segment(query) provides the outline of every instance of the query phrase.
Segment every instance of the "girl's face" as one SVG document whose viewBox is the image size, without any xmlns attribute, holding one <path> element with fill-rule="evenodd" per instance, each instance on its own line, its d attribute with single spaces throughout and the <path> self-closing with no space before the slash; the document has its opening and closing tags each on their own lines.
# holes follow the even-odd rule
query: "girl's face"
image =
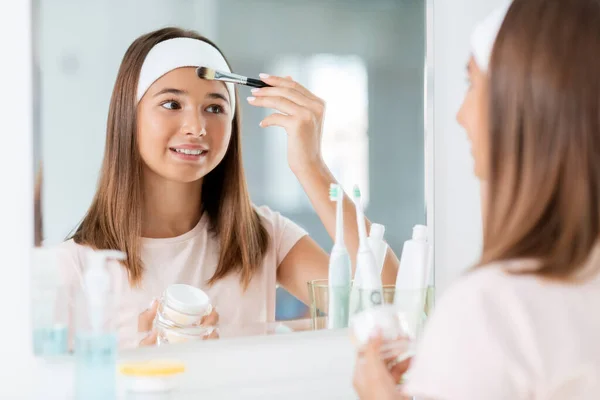
<svg viewBox="0 0 600 400">
<path fill-rule="evenodd" d="M 471 58 L 468 65 L 469 88 L 457 116 L 458 123 L 464 128 L 471 143 L 471 151 L 474 158 L 474 163 L 475 175 L 481 180 L 486 180 L 488 173 L 487 168 L 487 164 L 489 156 L 488 151 L 488 99 L 487 76 L 477 65 L 473 58 Z"/>
<path fill-rule="evenodd" d="M 139 103 L 137 111 L 137 138 L 139 151 L 146 168 L 167 180 L 186 183 L 200 180 L 217 166 L 225 156 L 231 136 L 232 122 L 229 95 L 224 83 L 199 79 L 193 67 L 185 67 L 170 71 L 152 84 Z"/>
</svg>

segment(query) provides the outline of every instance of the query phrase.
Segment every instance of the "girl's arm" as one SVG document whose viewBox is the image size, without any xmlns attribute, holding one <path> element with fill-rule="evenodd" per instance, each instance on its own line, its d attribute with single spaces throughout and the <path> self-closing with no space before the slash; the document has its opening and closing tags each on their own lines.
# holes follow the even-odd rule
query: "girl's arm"
<svg viewBox="0 0 600 400">
<path fill-rule="evenodd" d="M 275 109 L 280 112 L 268 116 L 261 123 L 261 127 L 278 126 L 283 127 L 288 134 L 288 163 L 301 184 L 330 236 L 334 239 L 335 233 L 336 213 L 335 204 L 329 200 L 329 188 L 331 183 L 336 183 L 335 179 L 323 161 L 321 155 L 321 140 L 323 119 L 325 110 L 324 102 L 301 85 L 288 78 L 275 77 L 261 74 L 261 79 L 272 86 L 253 90 L 253 96 L 248 98 L 249 103 L 255 106 Z M 281 284 L 292 293 L 304 301 L 302 293 L 306 293 L 306 282 L 315 279 L 327 279 L 328 261 L 327 255 L 312 239 L 305 237 L 295 245 L 284 259 L 278 269 L 278 277 Z M 358 230 L 356 220 L 356 212 L 353 202 L 345 196 L 344 201 L 344 226 L 345 242 L 353 262 L 358 250 Z M 383 284 L 394 284 L 399 264 L 398 259 L 392 250 L 388 249 L 382 273 Z M 368 233 L 371 223 L 366 219 Z"/>
</svg>

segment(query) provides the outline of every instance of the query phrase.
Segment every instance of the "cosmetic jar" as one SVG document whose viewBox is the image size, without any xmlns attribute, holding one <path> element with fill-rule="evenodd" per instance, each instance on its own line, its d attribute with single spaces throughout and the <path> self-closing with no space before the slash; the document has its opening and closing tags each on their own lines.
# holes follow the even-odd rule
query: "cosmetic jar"
<svg viewBox="0 0 600 400">
<path fill-rule="evenodd" d="M 207 294 L 199 288 L 184 284 L 173 284 L 166 289 L 160 298 L 156 316 L 154 322 L 154 326 L 157 332 L 157 344 L 178 343 L 205 338 L 213 332 L 214 327 L 207 327 L 199 325 L 203 318 L 211 313 L 213 309 L 211 302 Z"/>
<path fill-rule="evenodd" d="M 123 398 L 130 400 L 164 400 L 173 399 L 179 385 L 178 379 L 185 370 L 184 364 L 178 362 L 162 361 L 153 361 L 148 361 L 125 363 L 119 366 L 120 377 L 123 384 Z"/>
<path fill-rule="evenodd" d="M 358 349 L 363 348 L 375 335 L 379 334 L 383 341 L 381 349 L 383 359 L 388 359 L 395 358 L 402 359 L 410 356 L 412 352 L 414 341 L 408 333 L 406 319 L 403 313 L 391 304 L 385 304 L 380 306 L 370 308 L 352 316 L 350 322 L 350 328 L 352 341 Z"/>
</svg>

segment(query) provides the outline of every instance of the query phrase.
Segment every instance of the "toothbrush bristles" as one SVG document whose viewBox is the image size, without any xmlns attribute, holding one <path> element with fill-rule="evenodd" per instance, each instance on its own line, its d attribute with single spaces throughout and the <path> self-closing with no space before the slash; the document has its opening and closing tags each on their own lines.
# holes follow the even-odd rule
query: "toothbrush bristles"
<svg viewBox="0 0 600 400">
<path fill-rule="evenodd" d="M 339 186 L 335 184 L 331 184 L 329 191 L 330 200 L 333 201 L 337 201 L 339 196 L 340 192 Z"/>
<path fill-rule="evenodd" d="M 361 197 L 361 193 L 359 188 L 356 184 L 354 187 L 354 195 L 356 198 L 360 198 Z"/>
</svg>

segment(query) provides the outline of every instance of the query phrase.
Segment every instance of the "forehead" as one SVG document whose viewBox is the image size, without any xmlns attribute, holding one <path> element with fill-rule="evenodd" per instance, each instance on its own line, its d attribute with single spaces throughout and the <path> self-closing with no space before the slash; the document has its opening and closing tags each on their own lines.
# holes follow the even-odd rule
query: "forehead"
<svg viewBox="0 0 600 400">
<path fill-rule="evenodd" d="M 154 94 L 166 88 L 172 88 L 187 91 L 190 95 L 204 98 L 207 93 L 218 93 L 222 95 L 226 98 L 230 96 L 224 82 L 206 80 L 198 78 L 195 67 L 183 67 L 170 71 L 155 81 L 148 90 L 149 94 Z"/>
</svg>

